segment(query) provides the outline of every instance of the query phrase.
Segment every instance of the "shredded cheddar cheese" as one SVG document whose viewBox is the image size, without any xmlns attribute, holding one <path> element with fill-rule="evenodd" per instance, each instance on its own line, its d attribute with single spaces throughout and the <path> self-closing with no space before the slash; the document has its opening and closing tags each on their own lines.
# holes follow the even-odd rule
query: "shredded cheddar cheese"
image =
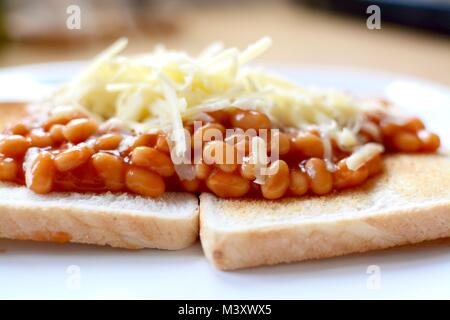
<svg viewBox="0 0 450 320">
<path fill-rule="evenodd" d="M 292 128 L 303 129 L 316 126 L 326 139 L 334 138 L 342 149 L 357 148 L 358 142 L 356 134 L 363 114 L 370 108 L 377 108 L 372 104 L 366 104 L 345 93 L 332 90 L 319 90 L 302 87 L 269 72 L 249 65 L 253 61 L 270 47 L 272 43 L 271 38 L 265 37 L 241 51 L 235 48 L 224 49 L 218 42 L 213 44 L 196 57 L 191 56 L 184 52 L 169 50 L 159 45 L 150 53 L 134 56 L 121 55 L 127 44 L 127 39 L 120 39 L 109 48 L 95 58 L 91 64 L 70 82 L 62 86 L 53 96 L 49 104 L 53 108 L 57 106 L 70 106 L 80 109 L 101 120 L 116 118 L 127 126 L 140 132 L 155 128 L 160 128 L 168 132 L 177 157 L 182 157 L 186 150 L 183 121 L 187 120 L 200 119 L 208 112 L 230 107 L 258 110 L 267 114 L 273 123 L 281 128 Z M 356 168 L 371 155 L 382 151 L 381 145 L 367 144 L 348 161 L 349 168 Z M 331 144 L 326 150 L 326 157 L 331 157 Z M 52 112 L 64 112 L 65 108 L 58 108 Z"/>
</svg>

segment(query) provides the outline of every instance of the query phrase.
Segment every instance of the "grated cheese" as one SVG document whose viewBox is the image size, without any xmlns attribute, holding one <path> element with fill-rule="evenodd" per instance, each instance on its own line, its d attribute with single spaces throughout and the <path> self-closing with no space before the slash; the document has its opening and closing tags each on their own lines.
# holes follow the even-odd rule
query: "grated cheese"
<svg viewBox="0 0 450 320">
<path fill-rule="evenodd" d="M 351 170 L 355 171 L 359 169 L 365 163 L 371 159 L 376 155 L 384 152 L 384 148 L 381 144 L 375 143 L 367 143 L 356 150 L 353 154 L 349 156 L 346 160 L 347 167 Z"/>
<path fill-rule="evenodd" d="M 229 107 L 258 110 L 267 114 L 273 123 L 281 128 L 295 128 L 300 129 L 317 127 L 328 140 L 334 138 L 343 149 L 354 148 L 357 144 L 357 135 L 361 122 L 361 118 L 368 109 L 374 108 L 374 104 L 364 103 L 345 93 L 333 90 L 321 90 L 303 87 L 259 68 L 247 66 L 272 45 L 271 38 L 265 37 L 241 51 L 236 48 L 225 48 L 219 43 L 214 43 L 196 57 L 191 56 L 184 52 L 169 50 L 159 44 L 152 52 L 135 56 L 120 55 L 127 45 L 127 39 L 121 39 L 95 58 L 91 64 L 70 82 L 55 92 L 48 104 L 50 108 L 67 105 L 80 109 L 99 120 L 118 119 L 127 127 L 139 132 L 157 128 L 168 132 L 176 157 L 182 157 L 186 151 L 186 139 L 182 121 L 208 118 L 205 113 Z M 331 159 L 331 144 L 327 149 L 327 157 Z"/>
<path fill-rule="evenodd" d="M 253 172 L 255 176 L 254 182 L 258 184 L 264 184 L 265 180 L 265 175 L 266 177 L 265 171 L 267 168 L 269 161 L 267 154 L 267 148 L 266 141 L 260 137 L 256 136 L 251 138 L 250 148 L 249 163 L 253 165 Z"/>
</svg>

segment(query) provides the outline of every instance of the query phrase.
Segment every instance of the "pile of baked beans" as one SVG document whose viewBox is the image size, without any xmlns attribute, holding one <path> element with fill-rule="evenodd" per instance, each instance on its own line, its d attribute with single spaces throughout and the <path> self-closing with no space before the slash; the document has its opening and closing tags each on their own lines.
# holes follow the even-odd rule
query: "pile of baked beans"
<svg viewBox="0 0 450 320">
<path fill-rule="evenodd" d="M 306 194 L 324 195 L 333 191 L 356 186 L 382 170 L 382 160 L 380 155 L 375 156 L 355 171 L 348 169 L 345 159 L 352 154 L 339 148 L 336 142 L 332 140 L 333 157 L 331 162 L 324 159 L 324 142 L 318 130 L 298 131 L 278 131 L 279 159 L 269 165 L 278 168 L 275 174 L 266 176 L 263 184 L 257 183 L 253 164 L 246 161 L 249 150 L 248 139 L 227 138 L 211 141 L 202 146 L 204 151 L 212 147 L 236 146 L 240 143 L 246 143 L 243 162 L 206 164 L 204 160 L 192 165 L 196 176 L 190 180 L 180 180 L 171 159 L 169 144 L 163 131 L 154 131 L 138 135 L 114 126 L 99 125 L 80 112 L 62 116 L 50 116 L 43 120 L 30 119 L 16 123 L 8 128 L 0 138 L 0 180 L 23 184 L 36 193 L 43 194 L 54 191 L 99 192 L 120 192 L 125 191 L 156 198 L 166 191 L 212 192 L 220 197 L 233 197 L 252 196 L 276 199 L 285 196 L 300 196 Z M 367 116 L 368 125 L 360 130 L 359 138 L 363 143 L 373 141 L 382 143 L 388 152 L 434 152 L 440 145 L 439 136 L 426 130 L 420 119 L 412 118 L 399 122 L 392 121 L 380 114 Z M 192 123 L 185 123 L 185 127 L 192 135 L 192 139 L 200 139 L 212 128 L 224 132 L 226 128 L 255 129 L 272 129 L 272 123 L 265 114 L 255 111 L 236 109 L 209 113 L 211 120 L 195 131 Z M 373 128 L 365 131 L 365 127 Z"/>
</svg>

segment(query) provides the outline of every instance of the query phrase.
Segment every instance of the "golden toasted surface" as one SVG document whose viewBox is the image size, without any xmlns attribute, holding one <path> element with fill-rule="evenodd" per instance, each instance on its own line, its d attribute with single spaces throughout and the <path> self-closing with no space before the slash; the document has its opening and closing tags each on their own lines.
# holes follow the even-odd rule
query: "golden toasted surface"
<svg viewBox="0 0 450 320">
<path fill-rule="evenodd" d="M 269 226 L 274 224 L 291 223 L 315 219 L 327 219 L 338 216 L 348 217 L 376 212 L 382 213 L 385 209 L 391 209 L 395 207 L 401 207 L 425 205 L 429 202 L 435 203 L 437 200 L 450 201 L 450 158 L 445 155 L 418 155 L 398 154 L 385 157 L 385 169 L 382 174 L 371 179 L 366 183 L 359 187 L 323 196 L 309 196 L 298 198 L 287 198 L 275 201 L 256 199 L 218 199 L 208 193 L 201 196 L 202 207 L 214 210 L 215 215 L 208 215 L 214 224 L 223 228 L 241 228 L 246 229 L 257 226 Z"/>
</svg>

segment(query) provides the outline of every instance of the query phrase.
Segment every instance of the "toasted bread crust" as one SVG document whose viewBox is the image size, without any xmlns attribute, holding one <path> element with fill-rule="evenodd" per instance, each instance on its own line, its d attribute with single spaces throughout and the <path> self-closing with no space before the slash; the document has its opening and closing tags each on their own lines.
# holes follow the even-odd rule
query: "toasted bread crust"
<svg viewBox="0 0 450 320">
<path fill-rule="evenodd" d="M 353 253 L 381 249 L 446 237 L 450 237 L 450 160 L 447 156 L 431 155 L 396 155 L 386 158 L 386 169 L 384 174 L 369 181 L 361 187 L 321 197 L 309 197 L 272 201 L 241 199 L 237 200 L 219 199 L 209 194 L 202 194 L 200 205 L 200 235 L 203 248 L 208 259 L 218 268 L 226 270 L 337 256 Z"/>
</svg>

